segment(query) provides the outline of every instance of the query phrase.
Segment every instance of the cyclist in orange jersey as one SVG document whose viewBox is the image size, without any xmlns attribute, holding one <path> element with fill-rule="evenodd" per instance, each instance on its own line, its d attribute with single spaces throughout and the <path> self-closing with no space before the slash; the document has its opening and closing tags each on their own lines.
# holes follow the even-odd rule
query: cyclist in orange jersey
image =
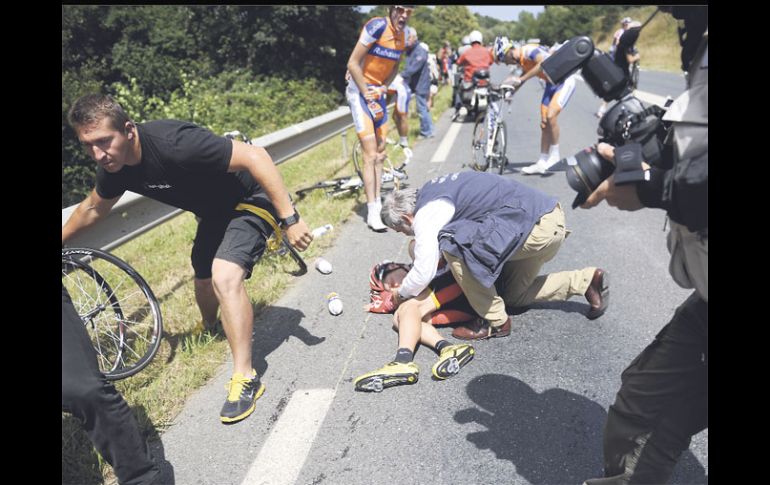
<svg viewBox="0 0 770 485">
<path fill-rule="evenodd" d="M 396 6 L 389 7 L 388 17 L 376 17 L 369 20 L 363 28 L 360 36 L 348 60 L 348 83 L 346 91 L 346 97 L 351 110 L 356 130 L 362 145 L 363 157 L 363 179 L 367 202 L 367 225 L 375 231 L 383 232 L 387 229 L 380 219 L 382 166 L 385 158 L 387 115 L 386 97 L 387 89 L 397 74 L 397 68 L 406 45 L 405 29 L 408 19 L 414 10 L 414 6 Z"/>
<path fill-rule="evenodd" d="M 560 129 L 558 123 L 558 116 L 566 106 L 574 91 L 575 85 L 574 74 L 555 86 L 550 82 L 542 70 L 541 63 L 551 55 L 548 49 L 537 44 L 516 45 L 504 37 L 498 37 L 495 42 L 494 50 L 496 61 L 508 64 L 519 65 L 524 73 L 521 77 L 509 76 L 503 83 L 518 86 L 535 76 L 545 80 L 545 88 L 541 103 L 541 132 L 540 155 L 538 161 L 529 166 L 521 168 L 521 174 L 546 174 L 549 168 L 560 161 L 559 147 Z"/>
</svg>

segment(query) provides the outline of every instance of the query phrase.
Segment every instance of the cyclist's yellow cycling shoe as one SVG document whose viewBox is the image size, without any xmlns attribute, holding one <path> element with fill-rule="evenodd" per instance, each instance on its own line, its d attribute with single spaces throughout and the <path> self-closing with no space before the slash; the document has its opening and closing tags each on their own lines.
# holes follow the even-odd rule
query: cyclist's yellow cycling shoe
<svg viewBox="0 0 770 485">
<path fill-rule="evenodd" d="M 446 345 L 442 350 L 439 359 L 432 367 L 432 374 L 438 379 L 443 380 L 458 373 L 460 369 L 473 359 L 476 350 L 469 344 Z"/>
<path fill-rule="evenodd" d="M 417 366 L 414 362 L 405 363 L 391 362 L 381 368 L 358 377 L 355 381 L 355 390 L 359 391 L 380 392 L 384 389 L 399 385 L 417 383 L 419 375 L 419 370 Z"/>
<path fill-rule="evenodd" d="M 229 383 L 225 388 L 229 391 L 227 399 L 220 413 L 220 418 L 223 423 L 233 423 L 246 418 L 253 412 L 256 406 L 256 400 L 259 399 L 266 389 L 264 384 L 261 381 L 255 370 L 254 377 L 247 377 L 239 373 L 235 373 L 232 377 Z"/>
</svg>

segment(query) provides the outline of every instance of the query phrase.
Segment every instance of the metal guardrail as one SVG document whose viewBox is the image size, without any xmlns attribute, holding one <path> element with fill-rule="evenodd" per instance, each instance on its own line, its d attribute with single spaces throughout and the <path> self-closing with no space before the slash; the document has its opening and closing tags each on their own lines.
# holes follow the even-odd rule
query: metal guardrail
<svg viewBox="0 0 770 485">
<path fill-rule="evenodd" d="M 108 215 L 93 226 L 70 239 L 67 244 L 71 246 L 83 246 L 110 250 L 185 212 L 179 209 L 132 192 L 126 192 L 116 204 Z M 353 125 L 350 109 L 343 106 L 333 111 L 252 140 L 254 145 L 265 147 L 275 163 L 279 164 L 345 131 Z M 78 205 L 73 205 L 62 210 L 62 226 L 63 226 Z"/>
</svg>

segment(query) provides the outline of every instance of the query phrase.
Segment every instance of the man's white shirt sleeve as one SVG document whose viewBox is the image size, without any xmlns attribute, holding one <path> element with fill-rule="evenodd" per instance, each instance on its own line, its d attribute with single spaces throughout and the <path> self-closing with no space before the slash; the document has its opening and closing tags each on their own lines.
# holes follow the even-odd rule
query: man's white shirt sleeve
<svg viewBox="0 0 770 485">
<path fill-rule="evenodd" d="M 448 200 L 443 198 L 429 202 L 418 211 L 415 215 L 413 226 L 415 237 L 415 260 L 413 266 L 404 279 L 398 291 L 403 298 L 410 298 L 416 296 L 425 289 L 436 275 L 440 254 L 438 236 L 441 229 L 450 222 L 455 212 L 455 206 Z"/>
</svg>

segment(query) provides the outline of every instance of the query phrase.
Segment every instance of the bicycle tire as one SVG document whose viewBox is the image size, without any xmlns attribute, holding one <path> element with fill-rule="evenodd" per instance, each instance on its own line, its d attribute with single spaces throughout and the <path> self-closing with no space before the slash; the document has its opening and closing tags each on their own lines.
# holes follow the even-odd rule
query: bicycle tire
<svg viewBox="0 0 770 485">
<path fill-rule="evenodd" d="M 501 120 L 498 125 L 498 129 L 493 146 L 496 148 L 495 152 L 497 156 L 496 158 L 498 166 L 498 172 L 501 176 L 504 171 L 506 164 L 507 136 L 505 123 Z"/>
<path fill-rule="evenodd" d="M 163 329 L 161 312 L 157 299 L 146 281 L 126 262 L 106 252 L 90 248 L 62 248 L 62 284 L 67 288 L 76 310 L 83 321 L 95 350 L 100 369 L 110 381 L 126 378 L 136 374 L 149 365 L 159 349 Z"/>
<path fill-rule="evenodd" d="M 489 166 L 488 160 L 486 158 L 487 133 L 486 126 L 486 116 L 483 114 L 478 116 L 474 125 L 472 143 L 472 160 L 471 169 L 482 172 L 487 170 Z"/>
</svg>

